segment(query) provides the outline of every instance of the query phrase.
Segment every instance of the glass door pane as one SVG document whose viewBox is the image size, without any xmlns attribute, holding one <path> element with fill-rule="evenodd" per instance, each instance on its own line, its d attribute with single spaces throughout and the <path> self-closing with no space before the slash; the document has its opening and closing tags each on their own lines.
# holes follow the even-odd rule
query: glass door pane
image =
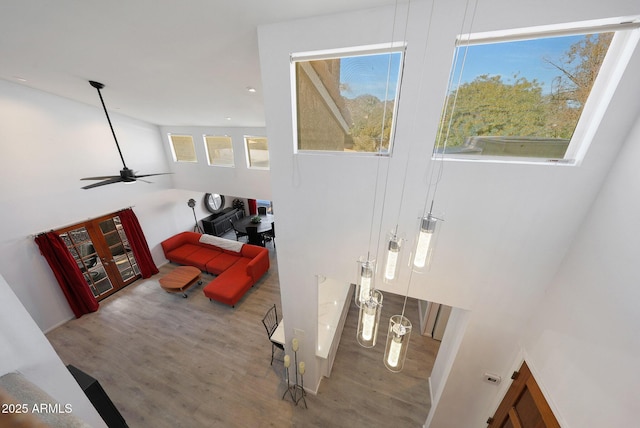
<svg viewBox="0 0 640 428">
<path fill-rule="evenodd" d="M 86 228 L 80 227 L 61 234 L 60 235 L 74 258 L 85 278 L 88 285 L 95 297 L 99 297 L 111 291 L 114 287 L 107 274 L 101 258 L 97 253 L 93 242 Z"/>
<path fill-rule="evenodd" d="M 119 276 L 121 281 L 125 285 L 135 280 L 140 273 L 138 266 L 121 223 L 119 217 L 115 216 L 99 223 L 99 228 L 102 233 L 110 254 L 110 262 L 116 266 L 116 271 Z"/>
<path fill-rule="evenodd" d="M 120 221 L 120 217 L 111 214 L 59 230 L 57 232 L 69 249 L 85 278 L 89 287 L 99 301 L 138 279 L 141 275 L 137 262 L 130 247 L 129 242 Z"/>
</svg>

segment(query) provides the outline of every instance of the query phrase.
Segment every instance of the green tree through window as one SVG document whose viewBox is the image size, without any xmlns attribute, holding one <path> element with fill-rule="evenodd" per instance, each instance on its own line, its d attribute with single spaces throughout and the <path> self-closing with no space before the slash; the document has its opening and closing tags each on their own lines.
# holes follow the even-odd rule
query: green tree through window
<svg viewBox="0 0 640 428">
<path fill-rule="evenodd" d="M 449 93 L 437 137 L 436 152 L 496 156 L 562 158 L 571 139 L 601 66 L 614 33 L 595 34 L 515 41 L 481 45 L 459 46 L 457 54 L 460 58 L 466 55 L 464 71 L 454 69 L 452 81 L 461 83 Z"/>
</svg>

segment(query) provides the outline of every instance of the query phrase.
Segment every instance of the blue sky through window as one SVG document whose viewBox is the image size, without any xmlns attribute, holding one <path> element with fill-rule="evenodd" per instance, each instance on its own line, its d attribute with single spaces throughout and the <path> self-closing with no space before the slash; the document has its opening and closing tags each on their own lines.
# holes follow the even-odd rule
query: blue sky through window
<svg viewBox="0 0 640 428">
<path fill-rule="evenodd" d="M 396 52 L 388 54 L 382 54 L 359 56 L 345 57 L 340 59 L 340 71 L 341 95 L 347 98 L 353 99 L 359 96 L 368 94 L 376 97 L 380 100 L 393 100 L 396 95 L 397 86 L 400 67 L 401 53 Z M 387 80 L 389 83 L 387 93 Z"/>
<path fill-rule="evenodd" d="M 558 64 L 564 52 L 568 50 L 571 45 L 585 38 L 585 35 L 576 35 L 497 43 L 473 45 L 469 45 L 464 62 L 464 69 L 461 83 L 467 83 L 484 74 L 492 76 L 500 75 L 505 83 L 511 83 L 515 74 L 530 81 L 536 79 L 542 85 L 544 95 L 550 93 L 552 80 L 562 73 L 544 60 L 546 59 Z M 463 43 L 458 49 L 460 49 L 459 56 L 454 73 L 454 89 L 457 84 L 466 48 Z"/>
</svg>

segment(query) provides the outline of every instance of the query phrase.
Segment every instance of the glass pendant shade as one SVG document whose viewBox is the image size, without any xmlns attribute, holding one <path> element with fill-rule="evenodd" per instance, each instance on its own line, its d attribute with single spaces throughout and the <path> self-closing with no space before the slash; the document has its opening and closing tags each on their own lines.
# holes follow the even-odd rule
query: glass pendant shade
<svg viewBox="0 0 640 428">
<path fill-rule="evenodd" d="M 387 237 L 387 243 L 385 255 L 385 261 L 383 273 L 383 281 L 386 283 L 393 283 L 397 278 L 399 273 L 398 270 L 401 246 L 402 246 L 402 241 L 395 232 L 390 232 Z"/>
<path fill-rule="evenodd" d="M 426 217 L 422 217 L 420 223 L 420 228 L 417 239 L 414 256 L 412 262 L 414 271 L 424 271 L 429 269 L 435 238 L 437 226 L 439 220 L 430 213 Z"/>
<path fill-rule="evenodd" d="M 402 315 L 395 315 L 390 318 L 384 357 L 384 364 L 391 372 L 400 372 L 403 368 L 404 363 L 409 344 L 412 327 L 411 323 L 407 318 Z"/>
<path fill-rule="evenodd" d="M 366 348 L 371 348 L 375 346 L 376 342 L 379 323 L 382 305 L 383 297 L 382 293 L 378 290 L 373 289 L 370 293 L 368 299 L 364 300 L 361 304 L 359 313 L 357 335 L 357 339 L 360 345 Z"/>
<path fill-rule="evenodd" d="M 360 259 L 358 262 L 358 273 L 357 284 L 355 294 L 355 302 L 357 307 L 361 307 L 362 302 L 368 299 L 369 296 L 374 287 L 375 260 L 368 259 L 364 260 Z"/>
</svg>

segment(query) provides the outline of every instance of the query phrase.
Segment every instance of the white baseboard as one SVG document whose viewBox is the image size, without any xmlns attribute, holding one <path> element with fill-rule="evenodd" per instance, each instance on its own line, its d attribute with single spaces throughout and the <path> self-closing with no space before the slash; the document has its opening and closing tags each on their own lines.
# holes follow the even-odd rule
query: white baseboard
<svg viewBox="0 0 640 428">
<path fill-rule="evenodd" d="M 47 334 L 58 327 L 59 327 L 64 324 L 71 320 L 75 319 L 75 317 L 73 316 L 68 317 L 70 318 L 65 319 L 43 331 L 43 334 Z"/>
</svg>

